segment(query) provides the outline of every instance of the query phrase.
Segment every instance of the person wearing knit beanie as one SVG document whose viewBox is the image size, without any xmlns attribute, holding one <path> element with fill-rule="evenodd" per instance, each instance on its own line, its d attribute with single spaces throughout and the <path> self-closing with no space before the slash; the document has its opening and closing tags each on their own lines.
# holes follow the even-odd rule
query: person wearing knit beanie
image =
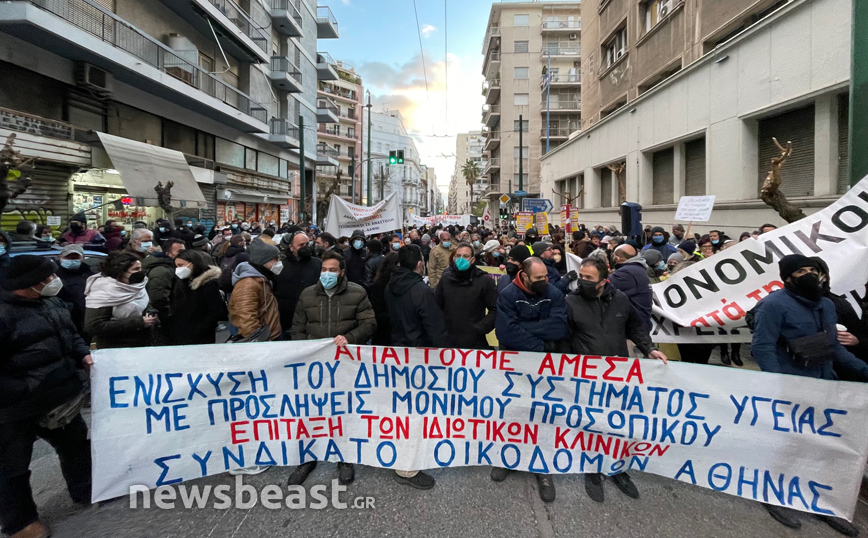
<svg viewBox="0 0 868 538">
<path fill-rule="evenodd" d="M 23 290 L 37 286 L 55 273 L 56 268 L 53 262 L 48 258 L 43 256 L 21 255 L 12 258 L 11 262 L 3 273 L 1 282 L 3 288 L 8 291 Z"/>
<path fill-rule="evenodd" d="M 259 266 L 263 266 L 267 263 L 279 257 L 279 251 L 277 247 L 267 244 L 259 238 L 257 238 L 252 241 L 247 249 L 248 254 L 250 258 L 249 261 L 252 265 Z"/>
</svg>

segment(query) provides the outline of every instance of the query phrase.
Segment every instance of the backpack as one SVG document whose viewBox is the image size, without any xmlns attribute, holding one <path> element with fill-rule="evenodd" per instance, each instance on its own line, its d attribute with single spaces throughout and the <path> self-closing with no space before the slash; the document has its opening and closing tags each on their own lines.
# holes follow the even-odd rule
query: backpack
<svg viewBox="0 0 868 538">
<path fill-rule="evenodd" d="M 221 275 L 218 281 L 220 288 L 226 293 L 230 293 L 232 290 L 232 275 L 236 265 L 235 261 L 238 254 L 230 257 L 225 255 L 220 262 L 219 266 L 221 270 Z"/>
</svg>

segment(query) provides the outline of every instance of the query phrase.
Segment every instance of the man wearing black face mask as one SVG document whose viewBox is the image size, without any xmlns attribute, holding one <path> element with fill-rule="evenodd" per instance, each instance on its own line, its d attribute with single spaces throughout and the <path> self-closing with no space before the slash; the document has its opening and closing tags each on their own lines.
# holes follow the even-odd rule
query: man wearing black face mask
<svg viewBox="0 0 868 538">
<path fill-rule="evenodd" d="M 497 282 L 497 288 L 498 294 L 502 293 L 506 288 L 512 284 L 521 268 L 521 264 L 528 258 L 532 256 L 529 247 L 522 245 L 510 249 L 505 265 L 506 275 L 502 275 Z"/>
<path fill-rule="evenodd" d="M 647 330 L 643 329 L 642 322 L 627 296 L 608 282 L 609 270 L 602 260 L 592 257 L 584 260 L 581 264 L 578 290 L 568 295 L 566 299 L 568 324 L 568 351 L 573 354 L 628 357 L 627 339 L 633 341 L 639 350 L 650 358 L 667 362 L 667 357 L 654 346 Z M 585 489 L 590 498 L 598 502 L 604 502 L 602 475 L 595 473 L 585 474 Z M 639 492 L 627 473 L 619 473 L 610 478 L 627 497 L 639 499 Z"/>
<path fill-rule="evenodd" d="M 279 245 L 280 257 L 285 266 L 281 273 L 274 277 L 275 288 L 274 292 L 279 308 L 281 320 L 281 325 L 287 333 L 292 326 L 295 310 L 302 292 L 306 288 L 314 285 L 319 281 L 322 264 L 321 259 L 314 257 L 309 242 L 308 236 L 297 226 L 293 226 L 288 233 L 284 234 Z"/>
<path fill-rule="evenodd" d="M 494 329 L 498 296 L 494 280 L 483 271 L 477 268 L 473 248 L 470 243 L 459 243 L 453 254 L 453 258 L 449 266 L 444 272 L 435 292 L 435 297 L 444 317 L 448 332 L 447 346 L 452 348 L 471 349 L 491 349 L 485 337 Z"/>
<path fill-rule="evenodd" d="M 842 376 L 855 381 L 868 382 L 868 365 L 857 358 L 840 344 L 836 328 L 837 318 L 834 303 L 823 296 L 817 260 L 801 255 L 787 255 L 779 261 L 780 277 L 786 288 L 771 293 L 760 301 L 754 309 L 755 314 L 751 353 L 763 371 L 833 380 L 838 378 L 836 372 L 841 372 Z M 800 528 L 801 524 L 794 510 L 763 504 L 770 515 L 781 524 L 791 528 Z M 836 530 L 849 536 L 856 536 L 855 528 L 844 520 L 828 516 L 817 516 Z"/>
</svg>

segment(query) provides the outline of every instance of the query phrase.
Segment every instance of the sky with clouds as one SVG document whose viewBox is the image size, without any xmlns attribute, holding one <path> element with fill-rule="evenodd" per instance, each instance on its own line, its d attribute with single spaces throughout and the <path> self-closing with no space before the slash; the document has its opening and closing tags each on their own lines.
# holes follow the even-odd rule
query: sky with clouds
<svg viewBox="0 0 868 538">
<path fill-rule="evenodd" d="M 450 177 L 454 168 L 455 134 L 481 129 L 482 44 L 491 4 L 482 0 L 416 0 L 419 20 L 417 28 L 413 0 L 320 0 L 320 4 L 328 4 L 339 23 L 340 40 L 319 40 L 318 49 L 353 66 L 362 77 L 365 88 L 371 91 L 374 112 L 387 108 L 400 110 L 405 119 L 405 126 L 410 134 L 414 135 L 424 164 L 435 168 L 445 203 Z M 422 53 L 419 42 L 422 35 Z"/>
</svg>

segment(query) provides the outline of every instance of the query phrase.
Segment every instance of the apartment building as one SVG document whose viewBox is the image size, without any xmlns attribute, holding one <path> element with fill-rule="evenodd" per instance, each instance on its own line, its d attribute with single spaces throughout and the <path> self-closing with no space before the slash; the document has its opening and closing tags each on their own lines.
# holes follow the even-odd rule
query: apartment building
<svg viewBox="0 0 868 538">
<path fill-rule="evenodd" d="M 473 205 L 483 198 L 488 188 L 488 176 L 481 175 L 472 188 L 468 185 L 462 170 L 468 161 L 475 163 L 481 172 L 486 169 L 487 163 L 483 151 L 486 141 L 481 131 L 473 131 L 468 133 L 460 133 L 456 136 L 455 167 L 450 181 L 449 200 L 450 214 L 470 215 Z"/>
<path fill-rule="evenodd" d="M 317 108 L 320 121 L 317 133 L 317 153 L 318 157 L 317 180 L 318 200 L 322 198 L 330 186 L 338 186 L 333 192 L 350 202 L 361 203 L 364 195 L 361 182 L 362 158 L 362 101 L 364 92 L 361 77 L 355 73 L 354 67 L 339 60 L 335 61 L 326 53 L 319 53 L 323 65 L 329 65 L 329 72 L 318 81 Z M 340 183 L 336 185 L 338 169 L 341 173 Z"/>
<path fill-rule="evenodd" d="M 485 78 L 482 90 L 485 100 L 482 116 L 484 127 L 486 162 L 484 173 L 490 187 L 485 195 L 492 203 L 504 193 L 523 189 L 533 196 L 540 195 L 540 156 L 564 142 L 580 127 L 581 109 L 581 11 L 579 2 L 512 2 L 492 4 L 483 44 L 483 74 Z"/>
<path fill-rule="evenodd" d="M 0 89 L 0 137 L 16 134 L 16 148 L 35 160 L 32 187 L 5 208 L 3 228 L 22 218 L 64 226 L 71 213 L 85 212 L 92 226 L 114 218 L 129 228 L 138 219 L 152 224 L 161 215 L 153 188 L 157 181 L 174 181 L 173 199 L 177 215 L 209 225 L 232 218 L 269 221 L 299 220 L 301 186 L 310 194 L 316 162 L 317 85 L 318 70 L 317 39 L 338 38 L 338 23 L 328 7 L 316 5 L 315 0 L 9 0 L 0 11 L 0 63 L 7 81 Z"/>
<path fill-rule="evenodd" d="M 697 232 L 715 228 L 733 232 L 754 229 L 766 222 L 783 224 L 783 220 L 759 199 L 761 186 L 771 167 L 771 159 L 781 154 L 772 139 L 793 143 L 793 154 L 782 169 L 782 191 L 809 214 L 826 206 L 848 189 L 847 168 L 852 2 L 846 0 L 730 0 L 721 3 L 702 0 L 663 1 L 589 0 L 584 3 L 582 46 L 587 56 L 583 65 L 582 133 L 541 159 L 543 190 L 584 194 L 578 203 L 586 223 L 618 223 L 619 178 L 608 166 L 620 167 L 627 200 L 643 205 L 644 224 L 671 224 L 680 198 L 685 195 L 716 195 L 712 221 L 693 226 Z"/>
</svg>

